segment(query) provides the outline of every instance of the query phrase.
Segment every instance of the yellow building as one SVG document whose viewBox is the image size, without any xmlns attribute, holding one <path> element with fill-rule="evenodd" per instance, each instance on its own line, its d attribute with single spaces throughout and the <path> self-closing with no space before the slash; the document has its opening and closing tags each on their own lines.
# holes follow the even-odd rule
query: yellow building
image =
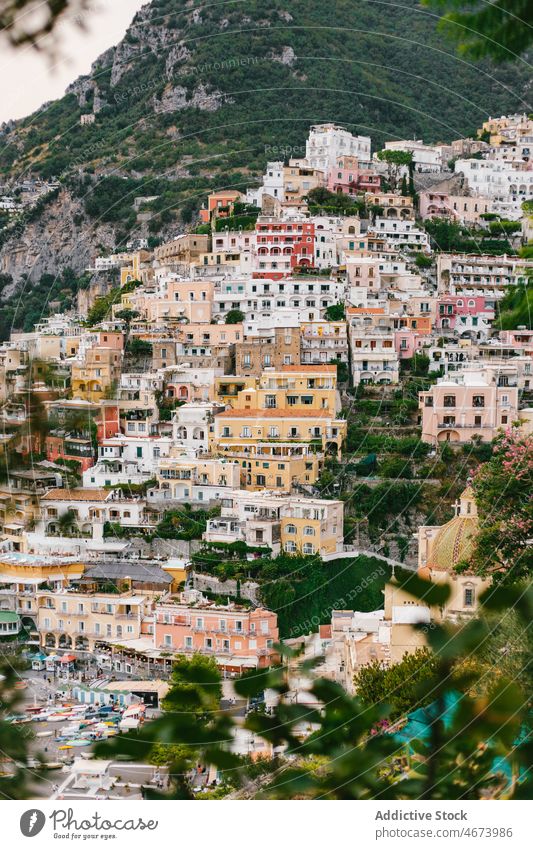
<svg viewBox="0 0 533 849">
<path fill-rule="evenodd" d="M 83 360 L 72 365 L 72 375 L 71 382 L 73 398 L 91 401 L 98 401 L 104 398 L 106 390 L 118 382 L 120 378 L 122 355 L 120 349 L 96 347 L 86 350 Z"/>
<path fill-rule="evenodd" d="M 253 389 L 257 388 L 258 381 L 256 377 L 250 376 L 245 377 L 239 376 L 223 375 L 225 376 L 215 377 L 214 388 L 214 401 L 231 407 L 236 401 L 239 394 L 243 389 Z"/>
<path fill-rule="evenodd" d="M 337 419 L 326 410 L 316 409 L 296 409 L 286 408 L 276 409 L 251 407 L 243 409 L 229 409 L 215 416 L 214 420 L 211 446 L 214 453 L 224 453 L 237 447 L 245 453 L 253 453 L 253 446 L 266 442 L 273 443 L 306 444 L 316 450 L 340 456 L 342 444 L 346 434 L 346 420 Z"/>
<path fill-rule="evenodd" d="M 79 592 L 65 591 L 47 592 L 36 591 L 37 613 L 37 625 L 41 645 L 47 648 L 72 649 L 80 651 L 93 651 L 98 642 L 104 643 L 116 640 L 140 639 L 143 620 L 147 612 L 151 611 L 151 599 L 142 594 L 131 592 L 119 593 Z"/>
<path fill-rule="evenodd" d="M 340 501 L 305 498 L 291 498 L 288 507 L 283 510 L 281 521 L 281 545 L 283 550 L 288 553 L 300 553 L 306 555 L 318 554 L 322 555 L 340 551 L 343 541 L 343 525 L 344 503 Z"/>
</svg>

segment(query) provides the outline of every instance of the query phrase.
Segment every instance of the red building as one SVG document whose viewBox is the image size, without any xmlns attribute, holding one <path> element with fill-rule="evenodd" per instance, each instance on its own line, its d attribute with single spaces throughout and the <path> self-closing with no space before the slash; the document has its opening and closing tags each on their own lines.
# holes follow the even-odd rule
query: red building
<svg viewBox="0 0 533 849">
<path fill-rule="evenodd" d="M 82 472 L 94 465 L 94 450 L 91 439 L 86 437 L 76 437 L 60 431 L 53 431 L 46 437 L 45 444 L 45 448 L 47 459 L 52 462 L 59 460 L 70 460 L 75 461 L 79 464 L 80 472 Z"/>
<path fill-rule="evenodd" d="M 289 275 L 298 267 L 314 268 L 315 236 L 315 222 L 303 221 L 281 221 L 276 218 L 260 217 L 256 227 L 256 245 L 253 260 L 253 277 L 261 279 L 265 278 L 277 280 Z"/>
</svg>

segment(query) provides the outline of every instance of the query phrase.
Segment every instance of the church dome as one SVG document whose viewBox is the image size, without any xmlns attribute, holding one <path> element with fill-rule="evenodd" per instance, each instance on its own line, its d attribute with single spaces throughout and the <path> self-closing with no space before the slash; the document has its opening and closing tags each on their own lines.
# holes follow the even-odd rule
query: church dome
<svg viewBox="0 0 533 849">
<path fill-rule="evenodd" d="M 468 487 L 463 493 L 457 506 L 457 512 L 455 517 L 440 528 L 433 540 L 427 564 L 430 569 L 438 571 L 453 571 L 458 563 L 469 559 L 474 549 L 475 539 L 479 528 L 477 510 L 472 489 Z"/>
</svg>

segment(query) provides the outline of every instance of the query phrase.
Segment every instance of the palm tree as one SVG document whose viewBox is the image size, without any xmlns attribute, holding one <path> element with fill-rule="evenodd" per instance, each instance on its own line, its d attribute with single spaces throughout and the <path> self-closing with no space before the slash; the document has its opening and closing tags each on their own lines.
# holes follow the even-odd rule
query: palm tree
<svg viewBox="0 0 533 849">
<path fill-rule="evenodd" d="M 67 536 L 73 532 L 78 530 L 76 523 L 76 514 L 71 508 L 57 518 L 57 526 L 61 536 Z"/>
</svg>

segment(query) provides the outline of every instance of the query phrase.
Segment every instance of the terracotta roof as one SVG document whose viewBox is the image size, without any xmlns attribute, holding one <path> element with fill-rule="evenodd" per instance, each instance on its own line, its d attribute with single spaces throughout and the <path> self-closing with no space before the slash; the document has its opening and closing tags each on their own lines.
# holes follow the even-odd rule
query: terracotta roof
<svg viewBox="0 0 533 849">
<path fill-rule="evenodd" d="M 105 501 L 111 495 L 112 491 L 110 490 L 82 488 L 74 489 L 55 488 L 48 491 L 41 499 L 41 501 L 55 501 L 59 500 L 64 501 Z"/>
<path fill-rule="evenodd" d="M 333 419 L 336 417 L 326 410 L 314 410 L 296 411 L 284 408 L 285 409 L 243 409 L 245 410 L 233 409 L 227 410 L 217 415 L 216 420 L 229 417 L 234 418 L 324 418 Z"/>
</svg>

